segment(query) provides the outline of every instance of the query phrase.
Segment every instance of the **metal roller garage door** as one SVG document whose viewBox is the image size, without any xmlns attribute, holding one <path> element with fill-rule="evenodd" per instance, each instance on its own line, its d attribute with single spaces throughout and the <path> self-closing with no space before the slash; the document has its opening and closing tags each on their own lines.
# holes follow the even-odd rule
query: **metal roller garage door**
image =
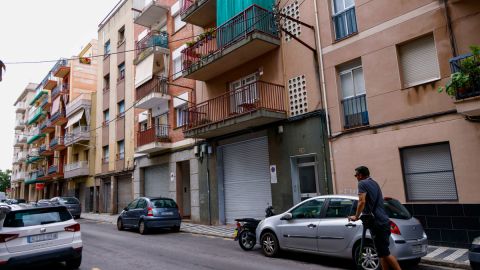
<svg viewBox="0 0 480 270">
<path fill-rule="evenodd" d="M 123 209 L 125 207 L 133 200 L 132 191 L 132 180 L 131 175 L 126 175 L 124 176 L 119 176 L 118 181 L 117 179 L 118 191 L 117 196 L 118 206 L 118 212 L 120 213 Z"/>
<path fill-rule="evenodd" d="M 222 147 L 223 155 L 223 159 L 225 203 L 225 212 L 226 222 L 230 224 L 234 223 L 234 219 L 246 217 L 259 218 L 264 218 L 266 206 L 272 204 L 269 166 L 268 143 L 267 136 L 261 138 L 233 144 Z"/>
<path fill-rule="evenodd" d="M 144 170 L 144 184 L 145 196 L 152 197 L 169 197 L 169 164 L 162 164 L 162 165 L 147 167 Z"/>
</svg>

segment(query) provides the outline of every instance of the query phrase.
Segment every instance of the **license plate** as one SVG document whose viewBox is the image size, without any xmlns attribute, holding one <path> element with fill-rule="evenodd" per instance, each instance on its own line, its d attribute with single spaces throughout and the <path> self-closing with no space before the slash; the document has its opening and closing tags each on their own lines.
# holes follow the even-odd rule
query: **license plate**
<svg viewBox="0 0 480 270">
<path fill-rule="evenodd" d="M 36 235 L 30 236 L 28 237 L 28 241 L 29 243 L 33 243 L 37 242 L 53 240 L 58 238 L 58 234 L 56 233 L 52 233 L 48 234 Z"/>
<path fill-rule="evenodd" d="M 412 252 L 415 254 L 422 253 L 426 251 L 426 245 L 413 245 L 412 248 Z"/>
<path fill-rule="evenodd" d="M 233 235 L 234 238 L 236 238 L 238 234 L 238 229 L 235 229 Z"/>
<path fill-rule="evenodd" d="M 162 212 L 162 215 L 173 215 L 173 212 Z"/>
</svg>

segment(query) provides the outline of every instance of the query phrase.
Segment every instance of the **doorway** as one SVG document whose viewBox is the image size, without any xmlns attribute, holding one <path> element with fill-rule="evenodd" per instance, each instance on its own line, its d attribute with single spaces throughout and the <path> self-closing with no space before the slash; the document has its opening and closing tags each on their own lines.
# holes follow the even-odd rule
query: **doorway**
<svg viewBox="0 0 480 270">
<path fill-rule="evenodd" d="M 180 212 L 183 218 L 190 218 L 191 214 L 190 178 L 190 161 L 186 161 L 178 162 L 176 164 L 176 188 L 177 192 L 176 197 L 177 203 L 179 207 Z"/>
<path fill-rule="evenodd" d="M 105 184 L 104 182 L 104 186 L 103 188 L 104 192 L 103 201 L 104 205 L 103 205 L 105 214 L 106 213 L 110 213 L 111 207 L 110 209 L 111 193 L 111 184 L 110 182 L 106 182 Z"/>
<path fill-rule="evenodd" d="M 318 180 L 318 163 L 316 158 L 316 154 L 312 154 L 308 155 L 298 156 L 291 157 L 292 181 L 293 199 L 294 205 L 306 199 L 320 195 L 322 190 L 324 190 Z"/>
</svg>

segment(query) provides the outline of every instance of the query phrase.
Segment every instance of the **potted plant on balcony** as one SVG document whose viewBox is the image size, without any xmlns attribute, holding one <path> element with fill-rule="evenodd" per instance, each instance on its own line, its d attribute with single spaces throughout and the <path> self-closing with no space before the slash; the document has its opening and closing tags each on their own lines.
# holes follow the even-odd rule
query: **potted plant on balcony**
<svg viewBox="0 0 480 270">
<path fill-rule="evenodd" d="M 460 61 L 459 67 L 460 71 L 451 74 L 450 80 L 446 84 L 444 87 L 439 87 L 437 92 L 441 92 L 445 91 L 449 96 L 454 97 L 461 96 L 467 92 L 480 86 L 480 46 L 470 46 L 471 51 L 472 55 Z M 477 92 L 479 89 L 476 89 Z"/>
</svg>

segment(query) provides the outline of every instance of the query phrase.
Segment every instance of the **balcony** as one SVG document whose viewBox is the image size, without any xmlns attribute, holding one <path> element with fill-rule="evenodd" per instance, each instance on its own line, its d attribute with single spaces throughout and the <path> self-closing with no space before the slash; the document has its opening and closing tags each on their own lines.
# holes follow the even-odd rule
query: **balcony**
<svg viewBox="0 0 480 270">
<path fill-rule="evenodd" d="M 156 125 L 143 131 L 139 131 L 137 135 L 137 144 L 136 153 L 150 153 L 165 150 L 171 148 L 171 141 L 169 135 L 169 125 Z"/>
<path fill-rule="evenodd" d="M 51 72 L 51 70 L 46 77 L 45 77 L 41 83 L 41 84 L 45 90 L 50 90 L 54 89 L 57 85 L 57 78 L 55 78 Z"/>
<path fill-rule="evenodd" d="M 456 108 L 458 113 L 471 117 L 480 117 L 480 77 L 475 77 L 469 74 L 470 78 L 470 83 L 464 88 L 456 91 L 455 96 L 455 102 Z M 473 55 L 471 54 L 466 54 L 450 59 L 451 73 L 462 72 L 462 62 L 468 59 L 472 59 Z"/>
<path fill-rule="evenodd" d="M 15 135 L 14 146 L 15 147 L 20 147 L 24 145 L 27 141 L 27 137 L 25 135 L 21 134 L 16 136 Z"/>
<path fill-rule="evenodd" d="M 192 107 L 188 108 L 186 123 L 184 130 L 185 137 L 202 138 L 210 138 L 242 130 L 275 122 L 287 118 L 284 87 L 280 85 L 259 81 L 247 85 L 234 91 L 230 91 L 220 96 L 200 103 Z"/>
<path fill-rule="evenodd" d="M 279 47 L 280 43 L 277 28 L 273 14 L 267 10 L 255 5 L 252 5 L 241 13 L 223 24 L 216 29 L 209 33 L 206 33 L 204 37 L 182 51 L 182 68 L 184 77 L 202 81 L 206 81 L 244 64 L 262 55 Z"/>
<path fill-rule="evenodd" d="M 17 157 L 16 157 L 18 162 L 21 162 L 19 163 L 26 161 L 27 157 L 27 152 L 25 151 L 21 151 L 23 152 L 19 152 L 17 153 Z"/>
<path fill-rule="evenodd" d="M 40 168 L 42 169 L 38 169 L 37 172 L 37 180 L 46 180 L 48 178 L 46 173 L 45 170 L 46 169 Z"/>
<path fill-rule="evenodd" d="M 23 171 L 20 171 L 12 175 L 12 181 L 20 181 L 25 180 L 25 178 L 27 174 Z"/>
<path fill-rule="evenodd" d="M 33 164 L 37 162 L 42 159 L 44 158 L 40 156 L 39 155 L 39 149 L 37 148 L 31 148 L 28 153 L 28 155 L 26 163 L 29 164 Z"/>
<path fill-rule="evenodd" d="M 65 59 L 60 59 L 55 65 L 52 69 L 53 75 L 58 78 L 64 78 L 70 71 L 70 66 L 68 65 L 68 61 Z"/>
<path fill-rule="evenodd" d="M 181 13 L 181 19 L 185 22 L 195 25 L 200 26 L 204 28 L 208 26 L 213 25 L 216 20 L 216 0 L 184 0 L 183 3 Z"/>
<path fill-rule="evenodd" d="M 72 132 L 66 134 L 64 139 L 65 143 L 65 146 L 69 146 L 76 143 L 88 141 L 90 140 L 90 127 L 88 126 L 79 126 L 74 128 L 73 128 Z"/>
<path fill-rule="evenodd" d="M 48 145 L 41 145 L 39 148 L 39 155 L 42 156 L 50 156 L 54 154 L 53 152 Z"/>
<path fill-rule="evenodd" d="M 48 178 L 54 178 L 52 179 L 62 178 L 63 176 L 63 166 L 53 165 L 52 165 L 48 167 L 48 172 L 47 170 L 48 176 Z"/>
<path fill-rule="evenodd" d="M 62 137 L 55 137 L 55 138 L 51 140 L 50 145 L 50 149 L 53 151 L 61 151 L 65 149 L 66 147 L 64 143 L 64 138 Z"/>
<path fill-rule="evenodd" d="M 42 108 L 45 111 L 49 111 L 51 107 L 51 103 L 49 98 L 48 95 L 46 97 L 42 99 L 38 106 Z"/>
<path fill-rule="evenodd" d="M 342 105 L 344 117 L 344 128 L 347 129 L 355 128 L 369 125 L 369 119 L 367 107 L 366 96 L 365 94 L 349 98 L 343 99 L 341 103 Z"/>
<path fill-rule="evenodd" d="M 137 65 L 145 59 L 152 54 L 158 55 L 154 59 L 153 65 L 157 61 L 161 61 L 161 65 L 164 69 L 166 63 L 164 63 L 163 54 L 169 54 L 168 39 L 168 33 L 164 32 L 157 33 L 151 32 L 149 34 L 136 43 L 134 64 Z"/>
<path fill-rule="evenodd" d="M 23 130 L 25 127 L 26 122 L 22 119 L 17 119 L 15 123 L 15 125 L 14 129 L 17 130 Z"/>
<path fill-rule="evenodd" d="M 43 176 L 44 174 L 43 170 L 37 170 L 32 172 L 28 175 L 28 179 L 25 179 L 25 184 L 35 184 L 41 182 L 43 182 L 38 179 L 38 173 L 40 172 L 41 176 L 43 171 Z"/>
<path fill-rule="evenodd" d="M 16 104 L 16 108 L 15 112 L 18 113 L 23 113 L 25 112 L 27 107 L 25 103 L 23 102 L 19 102 Z"/>
<path fill-rule="evenodd" d="M 88 176 L 89 174 L 89 165 L 88 161 L 81 161 L 73 163 L 67 164 L 66 164 L 64 169 L 65 173 L 64 174 L 64 178 L 71 178 L 84 176 Z"/>
<path fill-rule="evenodd" d="M 141 12 L 136 14 L 134 19 L 134 23 L 145 27 L 150 28 L 155 25 L 159 23 L 166 22 L 168 11 L 169 10 L 168 6 L 165 6 L 157 4 L 156 1 L 151 1 L 142 8 Z"/>
<path fill-rule="evenodd" d="M 40 90 L 42 89 L 38 88 L 35 95 L 30 102 L 29 105 L 33 106 L 36 102 L 38 100 L 44 95 L 48 94 L 49 92 L 45 90 Z"/>
<path fill-rule="evenodd" d="M 49 133 L 55 131 L 55 126 L 51 123 L 50 119 L 48 119 L 44 121 L 39 127 L 41 133 Z"/>
<path fill-rule="evenodd" d="M 35 124 L 39 119 L 46 115 L 46 113 L 40 106 L 38 109 L 37 107 L 31 116 L 30 114 L 30 117 L 27 123 L 29 125 Z"/>
<path fill-rule="evenodd" d="M 156 107 L 162 107 L 168 109 L 168 101 L 170 100 L 170 96 L 168 94 L 168 89 L 167 78 L 159 76 L 154 76 L 151 80 L 141 85 L 140 87 L 136 88 L 136 100 L 137 102 L 135 106 L 142 109 L 148 109 Z"/>
<path fill-rule="evenodd" d="M 44 137 L 47 136 L 43 133 L 40 133 L 40 132 L 39 128 L 36 128 L 31 131 L 31 137 L 27 140 L 27 144 L 32 144 L 39 139 Z"/>
<path fill-rule="evenodd" d="M 68 120 L 66 117 L 65 111 L 59 110 L 61 111 L 58 111 L 51 116 L 50 119 L 52 125 L 60 126 L 66 123 Z"/>
<path fill-rule="evenodd" d="M 91 107 L 91 100 L 90 95 L 84 94 L 82 94 L 75 99 L 67 104 L 66 109 L 66 114 L 67 118 L 68 118 L 81 109 L 90 109 Z"/>
</svg>

